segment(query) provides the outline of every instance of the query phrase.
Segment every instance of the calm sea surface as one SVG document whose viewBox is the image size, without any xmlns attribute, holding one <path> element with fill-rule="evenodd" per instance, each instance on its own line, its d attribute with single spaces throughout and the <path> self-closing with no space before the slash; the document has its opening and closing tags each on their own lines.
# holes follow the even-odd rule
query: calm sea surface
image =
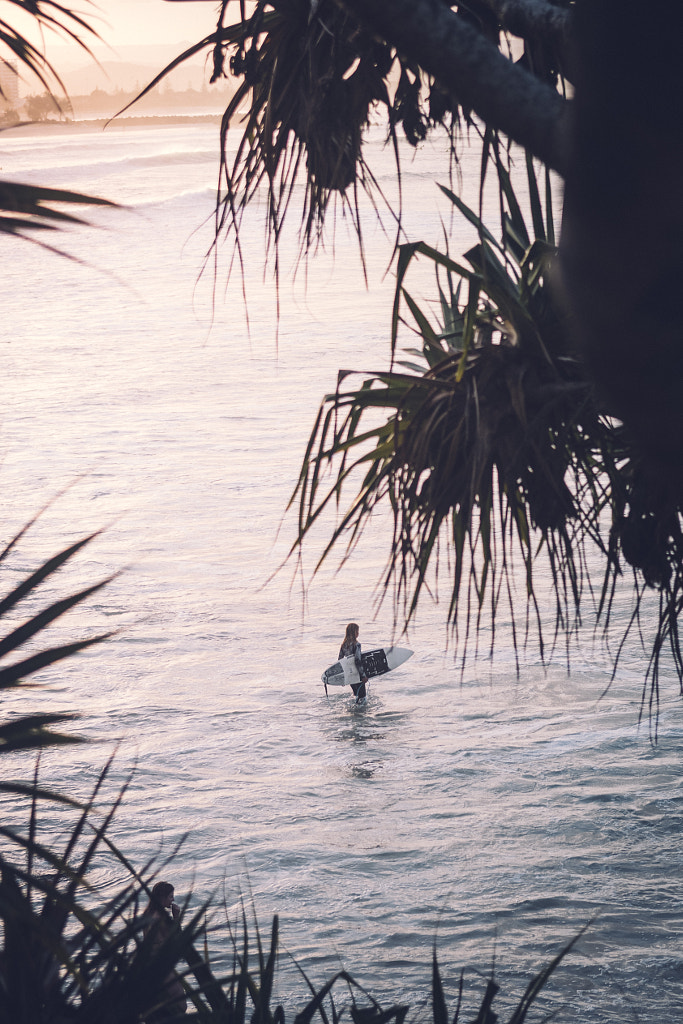
<svg viewBox="0 0 683 1024">
<path fill-rule="evenodd" d="M 570 675 L 560 652 L 545 669 L 531 644 L 516 677 L 509 628 L 499 622 L 494 658 L 469 662 L 462 678 L 447 640 L 444 606 L 425 605 L 408 639 L 416 655 L 400 671 L 372 685 L 368 707 L 355 711 L 345 694 L 324 695 L 319 674 L 336 656 L 347 620 L 357 620 L 366 646 L 392 640 L 391 602 L 376 610 L 375 586 L 387 554 L 390 524 L 379 517 L 347 566 L 323 570 L 303 594 L 290 568 L 270 579 L 293 538 L 294 521 L 284 514 L 317 407 L 341 368 L 383 369 L 389 357 L 391 227 L 366 219 L 367 289 L 343 218 L 331 244 L 293 278 L 294 240 L 284 243 L 278 333 L 275 288 L 265 269 L 262 211 L 247 214 L 243 237 L 248 327 L 239 273 L 225 286 L 229 252 L 201 271 L 211 241 L 218 129 L 204 124 L 81 133 L 67 128 L 32 137 L 1 136 L 2 175 L 106 196 L 125 208 L 88 214 L 95 226 L 55 238 L 80 264 L 2 239 L 3 293 L 0 535 L 4 541 L 53 498 L 4 570 L 3 590 L 75 537 L 105 529 L 46 592 L 54 598 L 122 570 L 105 591 L 53 629 L 59 641 L 114 627 L 115 639 L 42 676 L 43 687 L 5 701 L 11 713 L 29 709 L 78 711 L 89 745 L 44 755 L 42 780 L 84 796 L 112 750 L 117 750 L 108 798 L 134 768 L 132 782 L 111 834 L 136 864 L 168 856 L 186 833 L 181 851 L 163 872 L 194 905 L 214 893 L 234 909 L 242 894 L 252 899 L 263 927 L 279 912 L 284 946 L 318 984 L 343 964 L 379 999 L 408 1001 L 418 1019 L 428 1017 L 431 948 L 437 942 L 451 1001 L 461 966 L 478 992 L 494 960 L 506 1003 L 584 924 L 593 923 L 549 985 L 544 1005 L 574 1023 L 675 1020 L 683 1000 L 682 707 L 673 674 L 664 672 L 659 745 L 653 747 L 637 718 L 646 658 L 635 641 L 627 645 L 616 682 L 604 697 L 612 662 L 589 625 L 572 651 Z M 434 182 L 446 180 L 445 148 L 436 146 L 404 166 L 406 234 L 438 244 L 450 214 Z M 277 993 L 290 1007 L 304 1004 L 304 988 L 284 959 Z M 390 156 L 376 139 L 372 159 L 382 186 L 394 188 Z M 3 758 L 2 772 L 27 777 L 33 758 Z M 104 894 L 118 882 L 116 867 L 102 863 L 95 877 Z M 449 236 L 453 255 L 472 237 L 457 223 Z M 52 811 L 43 824 L 50 836 L 66 825 Z M 11 805 L 6 819 L 25 821 L 25 807 Z M 463 178 L 473 197 L 476 162 Z M 618 608 L 618 628 L 630 610 L 626 599 Z M 316 545 L 304 557 L 308 579 Z"/>
</svg>

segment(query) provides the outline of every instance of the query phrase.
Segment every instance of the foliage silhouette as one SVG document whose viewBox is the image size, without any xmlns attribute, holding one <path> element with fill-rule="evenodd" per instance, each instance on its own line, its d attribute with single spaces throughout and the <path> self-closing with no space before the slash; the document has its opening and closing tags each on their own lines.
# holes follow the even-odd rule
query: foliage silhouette
<svg viewBox="0 0 683 1024">
<path fill-rule="evenodd" d="M 673 521 L 661 533 L 653 529 L 657 505 L 622 426 L 598 400 L 584 366 L 572 348 L 566 321 L 551 291 L 556 258 L 551 187 L 546 173 L 543 202 L 532 158 L 527 156 L 529 230 L 509 170 L 495 152 L 501 195 L 501 240 L 447 187 L 441 190 L 479 233 L 479 242 L 463 256 L 469 266 L 424 243 L 406 243 L 399 248 L 392 326 L 392 363 L 405 367 L 364 377 L 360 387 L 348 387 L 349 372 L 340 373 L 337 391 L 325 398 L 313 428 L 292 502 L 299 506 L 296 551 L 325 512 L 339 512 L 318 565 L 342 542 L 346 559 L 378 505 L 390 506 L 394 525 L 380 596 L 393 587 L 396 619 L 407 625 L 414 618 L 422 592 L 439 576 L 441 543 L 448 544 L 449 620 L 461 640 L 460 657 L 466 658 L 471 630 L 477 634 L 483 613 L 489 610 L 493 646 L 497 616 L 503 614 L 512 624 L 514 646 L 535 627 L 541 655 L 546 653 L 541 608 L 549 579 L 554 610 L 553 647 L 561 634 L 567 642 L 579 626 L 586 592 L 593 597 L 595 617 L 609 631 L 617 581 L 625 563 L 633 572 L 637 603 L 625 636 L 638 624 L 640 604 L 647 587 L 658 587 L 662 599 L 644 686 L 642 710 L 656 711 L 661 659 L 667 645 L 681 677 L 683 667 L 676 623 L 682 597 L 683 534 Z M 435 325 L 405 287 L 409 268 L 418 257 L 431 261 L 436 270 L 438 321 Z M 604 559 L 605 570 L 601 590 L 593 596 L 587 544 Z M 397 353 L 399 324 L 409 326 L 418 336 L 419 348 Z M 358 490 L 348 505 L 341 506 L 342 492 L 359 479 Z M 525 604 L 518 600 L 516 569 L 524 581 Z M 379 423 L 381 409 L 390 414 Z"/>
<path fill-rule="evenodd" d="M 45 87 L 47 101 L 60 111 L 61 106 L 52 89 L 53 82 L 64 92 L 64 85 L 55 68 L 42 51 L 27 36 L 17 29 L 9 18 L 9 13 L 29 15 L 41 33 L 50 32 L 62 36 L 79 46 L 87 56 L 93 57 L 86 39 L 96 40 L 100 37 L 80 13 L 52 0 L 8 0 L 10 10 L 7 17 L 0 17 L 0 45 L 4 45 L 20 65 L 37 79 Z M 106 200 L 65 190 L 47 188 L 0 179 L 0 233 L 28 240 L 60 255 L 67 254 L 43 240 L 44 234 L 67 226 L 86 223 L 81 218 L 62 209 L 64 205 L 70 208 L 76 205 L 115 205 Z"/>
<path fill-rule="evenodd" d="M 5 633 L 0 639 L 0 691 L 26 685 L 26 680 L 44 668 L 49 667 L 113 636 L 113 631 L 98 634 L 88 638 L 35 650 L 36 644 L 41 641 L 45 631 L 62 616 L 98 592 L 115 577 L 112 576 L 64 598 L 51 601 L 41 611 L 28 611 L 28 618 L 19 626 L 7 624 Z M 79 742 L 78 738 L 51 731 L 51 726 L 72 720 L 74 716 L 66 714 L 30 714 L 0 722 L 0 753 L 49 745 Z M 0 619 L 21 614 L 25 604 L 31 604 L 41 597 L 43 585 L 52 585 L 57 574 L 69 561 L 99 534 L 95 533 L 81 539 L 46 561 L 14 587 L 0 601 Z M 0 566 L 5 562 L 31 524 L 27 524 L 0 552 Z"/>
<path fill-rule="evenodd" d="M 462 4 L 442 0 L 289 0 L 239 4 L 239 18 L 228 25 L 229 1 L 222 0 L 215 31 L 188 50 L 155 79 L 203 48 L 211 53 L 214 77 L 232 72 L 239 79 L 238 92 L 225 113 L 222 135 L 222 172 L 216 212 L 216 239 L 232 232 L 241 259 L 240 225 L 245 209 L 266 188 L 270 242 L 276 252 L 286 214 L 299 214 L 304 251 L 315 245 L 336 196 L 352 210 L 363 249 L 357 197 L 363 187 L 377 203 L 376 183 L 364 157 L 363 130 L 371 117 L 382 117 L 394 146 L 399 123 L 413 146 L 436 126 L 447 126 L 453 155 L 462 136 L 481 144 L 480 183 L 493 166 L 506 216 L 500 244 L 482 231 L 479 247 L 468 254 L 469 268 L 450 266 L 469 281 L 472 305 L 460 310 L 465 332 L 457 392 L 450 393 L 446 363 L 410 390 L 414 426 L 421 407 L 424 431 L 394 438 L 422 444 L 431 421 L 431 447 L 406 455 L 403 478 L 385 449 L 366 480 L 368 502 L 382 492 L 405 519 L 393 538 L 401 600 L 415 581 L 404 607 L 404 623 L 415 613 L 412 598 L 425 584 L 420 570 L 439 546 L 437 524 L 447 506 L 458 510 L 440 544 L 456 565 L 451 594 L 458 596 L 464 553 L 482 566 L 463 629 L 476 628 L 486 591 L 492 614 L 510 602 L 506 561 L 511 542 L 502 540 L 500 588 L 487 579 L 497 535 L 489 527 L 512 530 L 531 604 L 523 632 L 538 618 L 529 572 L 538 551 L 531 548 L 531 531 L 540 531 L 541 553 L 552 565 L 556 630 L 570 644 L 582 591 L 595 589 L 598 616 L 608 628 L 616 580 L 631 569 L 634 609 L 630 628 L 637 630 L 646 592 L 658 591 L 659 599 L 642 707 L 656 711 L 663 654 L 669 651 L 680 684 L 683 672 L 677 622 L 683 602 L 683 413 L 676 384 L 683 375 L 678 308 L 672 299 L 680 273 L 680 132 L 682 99 L 675 48 L 683 26 L 683 10 L 658 0 L 645 27 L 636 0 L 470 0 Z M 560 258 L 549 255 L 557 239 L 537 194 L 530 193 L 534 246 L 526 253 L 508 182 L 513 143 L 566 179 Z M 481 279 L 503 321 L 514 311 L 522 343 L 513 345 L 507 335 L 495 351 L 471 342 L 474 321 L 479 339 L 487 330 L 476 304 L 473 274 Z M 525 432 L 524 442 L 491 462 L 484 435 L 478 450 L 474 430 L 489 427 L 502 442 L 504 421 Z M 355 417 L 361 407 L 382 404 L 374 386 L 358 406 L 341 404 L 352 434 L 335 437 L 345 474 L 356 440 Z M 595 581 L 574 541 L 585 537 L 596 543 L 603 559 L 602 581 Z M 456 450 L 446 445 L 467 435 L 471 447 L 469 468 L 447 480 Z M 427 255 L 445 268 L 451 256 L 417 245 L 399 250 L 399 279 L 411 257 Z M 371 507 L 362 501 L 345 521 L 350 550 Z M 319 506 L 305 493 L 300 506 L 300 541 Z M 481 424 L 475 402 L 485 375 L 491 416 Z M 536 379 L 535 397 L 512 379 L 529 368 Z M 547 268 L 551 257 L 563 297 L 549 295 Z M 425 326 L 423 311 L 399 288 L 397 296 Z M 226 147 L 230 123 L 240 135 L 234 160 Z M 426 458 L 430 486 L 420 489 L 419 459 Z M 318 487 L 321 463 L 298 486 Z M 392 369 L 375 383 L 400 384 Z M 562 351 L 555 350 L 548 332 L 562 338 Z M 612 521 L 597 531 L 600 509 Z M 628 82 L 628 101 L 613 85 Z M 441 462 L 439 474 L 430 473 L 433 458 Z M 330 430 L 330 417 L 315 425 Z M 400 398 L 388 392 L 389 407 Z"/>
<path fill-rule="evenodd" d="M 207 901 L 191 912 L 187 903 L 182 917 L 159 946 L 146 937 L 139 899 L 150 890 L 158 871 L 150 863 L 139 873 L 107 834 L 125 796 L 126 784 L 100 808 L 103 793 L 112 765 L 111 759 L 97 778 L 90 797 L 83 801 L 41 788 L 36 766 L 32 785 L 2 784 L 5 794 L 28 799 L 29 811 L 26 830 L 0 824 L 0 915 L 2 943 L 0 950 L 0 1017 L 16 1024 L 60 1024 L 72 1020 L 88 1024 L 130 1024 L 141 1021 L 189 1019 L 226 1024 L 285 1024 L 289 1012 L 295 1024 L 309 1024 L 316 1017 L 324 1024 L 337 1024 L 347 1010 L 355 1024 L 403 1024 L 411 1008 L 406 1004 L 383 1006 L 346 969 L 337 972 L 318 988 L 297 964 L 307 994 L 298 1011 L 289 1011 L 275 998 L 275 982 L 279 956 L 279 919 L 273 918 L 268 942 L 264 945 L 256 918 L 250 924 L 243 905 L 233 927 L 227 915 L 224 926 L 205 923 L 212 906 Z M 566 954 L 573 948 L 578 936 L 529 982 L 508 1023 L 519 1024 Z M 192 1008 L 189 1015 L 175 1013 L 166 1003 L 165 984 L 170 972 L 181 980 Z M 229 943 L 232 951 L 232 967 L 220 977 L 211 966 L 208 945 L 210 937 Z M 444 991 L 435 949 L 432 967 L 432 1000 L 434 1024 L 447 1020 Z M 490 1006 L 499 989 L 492 976 L 483 993 L 478 1019 L 495 1021 Z M 116 880 L 105 899 L 92 873 L 104 867 Z M 55 806 L 72 816 L 60 845 L 54 825 Z M 42 836 L 41 811 L 47 804 L 52 810 L 46 836 Z M 341 984 L 350 998 L 350 1005 L 340 1005 L 334 991 Z M 173 856 L 163 866 L 164 871 L 172 870 Z M 460 998 L 453 1022 L 459 1021 Z M 198 943 L 204 944 L 205 955 L 198 953 Z"/>
</svg>

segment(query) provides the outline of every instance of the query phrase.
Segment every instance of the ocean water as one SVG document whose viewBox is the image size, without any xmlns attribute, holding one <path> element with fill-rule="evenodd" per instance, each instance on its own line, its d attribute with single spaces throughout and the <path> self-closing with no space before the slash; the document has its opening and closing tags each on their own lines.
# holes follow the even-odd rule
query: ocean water
<svg viewBox="0 0 683 1024">
<path fill-rule="evenodd" d="M 279 297 L 264 263 L 263 209 L 255 208 L 243 222 L 243 271 L 226 282 L 230 248 L 211 257 L 218 128 L 204 124 L 140 127 L 93 134 L 63 127 L 49 134 L 1 137 L 3 175 L 108 197 L 121 207 L 86 213 L 92 225 L 49 238 L 72 258 L 57 257 L 35 245 L 2 239 L 3 292 L 0 534 L 4 542 L 48 504 L 3 570 L 5 588 L 76 537 L 102 531 L 45 591 L 52 598 L 116 574 L 107 588 L 51 629 L 59 642 L 113 628 L 112 640 L 41 674 L 42 687 L 4 698 L 8 713 L 48 709 L 80 712 L 79 732 L 92 742 L 43 755 L 42 781 L 85 796 L 110 754 L 116 753 L 103 803 L 133 774 L 110 834 L 137 865 L 174 856 L 162 872 L 192 907 L 213 894 L 233 911 L 245 896 L 266 928 L 273 912 L 281 917 L 283 947 L 318 984 L 343 964 L 380 1000 L 410 1002 L 413 1019 L 428 1018 L 432 946 L 436 943 L 451 1004 L 465 968 L 471 1008 L 494 964 L 503 1007 L 522 993 L 529 979 L 587 924 L 585 933 L 551 981 L 540 1006 L 574 1022 L 658 1021 L 676 1018 L 683 998 L 682 745 L 683 711 L 672 671 L 663 673 L 658 745 L 638 720 L 647 657 L 633 637 L 610 687 L 611 658 L 587 617 L 568 664 L 561 650 L 544 665 L 531 642 L 516 673 L 509 623 L 499 622 L 493 657 L 485 622 L 478 657 L 459 670 L 457 644 L 446 630 L 444 605 L 425 603 L 406 641 L 416 655 L 397 672 L 371 685 L 368 706 L 356 710 L 342 692 L 323 693 L 319 672 L 335 659 L 347 620 L 359 621 L 364 645 L 384 644 L 395 637 L 391 601 L 378 606 L 376 586 L 387 556 L 390 523 L 379 514 L 347 565 L 331 563 L 310 577 L 324 528 L 304 552 L 303 579 L 290 564 L 278 572 L 294 536 L 295 520 L 286 510 L 318 404 L 335 386 L 338 369 L 383 369 L 389 363 L 392 225 L 365 219 L 366 285 L 348 219 L 339 216 L 334 238 L 295 273 L 296 239 L 284 239 Z M 436 144 L 404 162 L 405 235 L 439 244 L 446 224 L 453 255 L 472 237 L 451 215 L 435 183 L 446 180 L 446 147 Z M 307 993 L 284 955 L 276 993 L 289 1006 L 302 1006 Z M 395 175 L 379 136 L 370 143 L 378 180 L 391 195 Z M 104 895 L 121 879 L 114 864 L 101 862 L 93 878 Z M 34 761 L 20 756 L 3 758 L 2 774 L 26 777 Z M 60 815 L 46 810 L 42 826 L 50 837 L 66 826 Z M 466 195 L 476 196 L 476 161 L 462 170 Z M 628 591 L 617 603 L 615 638 L 629 613 Z M 9 803 L 5 820 L 26 821 L 26 806 Z M 428 295 L 429 280 L 416 272 L 414 289 Z"/>
</svg>

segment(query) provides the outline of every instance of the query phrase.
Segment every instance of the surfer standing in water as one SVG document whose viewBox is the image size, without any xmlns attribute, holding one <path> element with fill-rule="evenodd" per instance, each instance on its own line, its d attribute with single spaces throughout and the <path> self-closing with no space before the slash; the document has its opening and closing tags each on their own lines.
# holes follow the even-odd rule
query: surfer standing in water
<svg viewBox="0 0 683 1024">
<path fill-rule="evenodd" d="M 356 698 L 355 704 L 360 704 L 366 697 L 366 689 L 367 677 L 364 672 L 361 657 L 361 645 L 358 641 L 359 627 L 357 623 L 349 623 L 346 628 L 345 637 L 340 649 L 339 656 L 340 660 L 345 657 L 353 657 L 360 679 L 360 683 L 356 684 L 351 684 L 354 695 Z"/>
</svg>

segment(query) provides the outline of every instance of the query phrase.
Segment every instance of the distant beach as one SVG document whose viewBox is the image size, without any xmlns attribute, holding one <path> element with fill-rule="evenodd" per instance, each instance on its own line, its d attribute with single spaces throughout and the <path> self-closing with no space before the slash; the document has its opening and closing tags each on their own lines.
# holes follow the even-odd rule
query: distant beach
<svg viewBox="0 0 683 1024">
<path fill-rule="evenodd" d="M 28 122 L 5 126 L 3 130 L 12 132 L 12 137 L 67 132 L 88 132 L 124 130 L 129 128 L 180 125 L 188 125 L 206 123 L 221 124 L 222 113 L 206 113 L 204 114 L 177 114 L 122 116 L 122 117 L 67 120 L 51 120 Z"/>
</svg>

